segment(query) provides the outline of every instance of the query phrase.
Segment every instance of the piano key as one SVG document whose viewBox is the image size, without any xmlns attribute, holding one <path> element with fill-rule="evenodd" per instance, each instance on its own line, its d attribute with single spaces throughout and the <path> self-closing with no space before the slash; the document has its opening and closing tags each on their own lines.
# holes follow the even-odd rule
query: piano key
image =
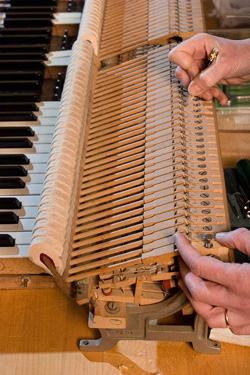
<svg viewBox="0 0 250 375">
<path fill-rule="evenodd" d="M 34 164 L 30 163 L 29 165 L 25 165 L 25 168 L 29 174 L 38 173 L 42 174 L 43 172 L 43 175 L 46 171 L 47 167 L 47 163 L 40 163 Z"/>
<path fill-rule="evenodd" d="M 67 24 L 79 24 L 80 22 L 82 13 L 81 12 L 77 12 L 67 13 L 62 12 L 60 13 L 54 13 L 54 17 L 53 22 L 54 25 Z"/>
<path fill-rule="evenodd" d="M 56 117 L 43 117 L 42 115 L 40 119 L 40 117 L 35 121 L 30 122 L 30 123 L 26 121 L 14 121 L 12 122 L 0 121 L 0 125 L 1 127 L 8 126 L 20 126 L 18 127 L 27 126 L 32 126 L 30 127 L 39 126 L 47 125 L 48 126 L 55 125 L 56 119 Z"/>
<path fill-rule="evenodd" d="M 4 167 L 0 167 L 0 177 L 4 174 L 19 175 L 28 171 L 27 175 L 18 180 L 25 184 L 25 188 L 0 189 L 0 214 L 1 222 L 19 218 L 18 224 L 0 224 L 0 231 L 9 229 L 15 244 L 10 247 L 3 247 L 0 239 L 0 255 L 6 256 L 27 256 L 41 190 L 43 186 L 44 176 L 47 166 L 48 156 L 58 110 L 59 102 L 49 103 L 36 103 L 36 108 L 27 108 L 28 102 L 40 101 L 40 93 L 39 88 L 46 66 L 40 61 L 49 58 L 44 54 L 49 52 L 50 35 L 54 21 L 52 18 L 57 2 L 46 0 L 38 1 L 22 0 L 22 4 L 27 3 L 30 9 L 22 10 L 22 18 L 18 14 L 22 6 L 19 1 L 11 0 L 11 7 L 14 3 L 18 8 L 4 15 L 3 24 L 11 27 L 0 29 L 0 52 L 3 57 L 0 62 L 0 83 L 5 86 L 5 95 L 0 95 L 0 141 L 5 144 L 9 141 L 18 145 L 21 136 L 33 143 L 32 147 L 26 150 L 22 148 L 13 149 L 1 148 L 0 162 Z M 55 22 L 79 23 L 81 13 L 69 15 L 69 12 L 63 16 L 57 15 Z M 69 51 L 64 51 L 64 53 L 54 54 L 52 65 L 68 65 Z M 38 15 L 34 13 L 38 4 L 42 4 L 43 8 L 47 4 L 53 4 L 53 8 L 40 10 Z M 0 178 L 0 185 L 4 186 L 10 179 Z M 26 43 L 35 42 L 31 47 Z M 18 204 L 22 204 L 22 208 L 17 208 Z M 7 208 L 9 204 L 16 208 Z M 19 85 L 23 86 L 20 94 Z M 9 93 L 14 88 L 16 93 Z M 44 27 L 43 20 L 48 27 Z M 9 173 L 5 172 L 9 166 Z M 19 61 L 17 66 L 14 60 Z M 38 75 L 35 70 L 39 71 Z"/>
<path fill-rule="evenodd" d="M 35 219 L 36 218 L 31 219 L 27 219 L 23 218 L 18 219 L 17 215 L 13 213 L 13 215 L 7 215 L 3 215 L 6 213 L 0 212 L 0 232 L 6 232 L 10 234 L 13 232 L 26 231 L 32 231 L 34 227 Z M 9 220 L 10 222 L 3 223 L 4 220 Z M 17 220 L 16 221 L 16 222 L 13 221 Z"/>
<path fill-rule="evenodd" d="M 32 142 L 27 138 L 0 138 L 0 149 L 7 149 L 12 148 L 10 149 L 16 148 L 20 149 L 27 148 L 32 148 Z"/>
<path fill-rule="evenodd" d="M 1 151 L 2 152 L 5 154 L 12 154 L 19 153 L 17 154 L 23 153 L 27 153 L 27 149 L 29 152 L 30 153 L 49 153 L 51 146 L 50 148 L 50 143 L 46 144 L 38 144 L 34 145 L 30 148 L 29 149 L 25 148 L 10 149 L 6 148 L 2 148 Z"/>
<path fill-rule="evenodd" d="M 1 238 L 0 241 L 0 257 L 9 257 L 7 258 L 16 257 L 28 257 L 29 245 L 30 244 L 21 244 L 8 247 L 6 246 L 1 246 Z M 14 242 L 14 239 L 13 240 Z"/>
<path fill-rule="evenodd" d="M 24 183 L 24 188 L 1 188 L 0 191 L 0 196 L 5 196 L 8 194 L 16 196 L 23 195 L 40 195 L 43 187 L 43 184 L 32 184 L 26 183 L 25 185 Z"/>
<path fill-rule="evenodd" d="M 12 232 L 10 236 L 15 240 L 15 244 L 18 245 L 24 245 L 24 244 L 28 245 L 30 244 L 32 231 L 19 231 L 21 232 L 16 231 L 18 232 Z M 4 244 L 5 243 L 1 242 L 1 236 L 5 236 L 2 234 L 0 234 L 0 243 Z M 13 243 L 13 241 L 10 241 L 10 243 Z M 1 249 L 1 245 L 0 247 Z"/>
<path fill-rule="evenodd" d="M 1 179 L 0 177 L 0 187 L 1 191 L 3 189 L 23 189 L 25 187 L 25 183 L 23 182 L 21 178 L 7 178 Z"/>
<path fill-rule="evenodd" d="M 16 178 L 20 178 L 23 182 L 27 184 L 27 183 L 34 184 L 42 184 L 44 180 L 44 174 L 42 173 L 30 173 L 25 176 L 19 176 L 21 177 L 15 176 L 13 178 L 14 181 Z M 9 179 L 1 176 L 0 179 L 0 187 L 1 185 L 5 186 L 4 185 L 3 181 L 11 180 L 12 178 L 11 176 Z M 11 181 L 8 182 L 11 184 Z"/>
<path fill-rule="evenodd" d="M 36 0 L 36 2 L 35 2 L 31 0 L 21 0 L 23 1 L 17 0 L 11 0 L 11 7 L 16 7 L 14 6 L 22 7 L 31 6 L 36 9 L 37 7 L 44 6 L 56 6 L 57 4 L 57 0 Z M 3 0 L 1 0 L 1 3 L 9 3 L 9 1 Z"/>
<path fill-rule="evenodd" d="M 6 127 L 2 126 L 4 127 L 0 127 L 0 137 L 18 137 L 23 136 L 30 137 L 34 137 L 35 133 L 33 129 L 32 128 L 27 126 L 26 127 L 22 126 L 24 127 Z"/>
<path fill-rule="evenodd" d="M 23 121 L 30 121 L 32 120 L 36 121 L 37 119 L 33 113 L 20 113 L 14 112 L 16 113 L 11 112 L 7 113 L 0 112 L 0 120 L 3 121 Z"/>
<path fill-rule="evenodd" d="M 18 154 L 16 155 L 0 154 L 0 165 L 25 165 L 30 163 L 30 162 L 27 156 L 22 154 L 18 155 Z"/>
<path fill-rule="evenodd" d="M 15 241 L 13 237 L 7 234 L 0 234 L 0 247 L 8 247 L 13 246 L 15 245 Z"/>
<path fill-rule="evenodd" d="M 5 231 L 6 228 L 10 228 L 10 224 L 11 224 L 16 228 L 17 223 L 18 225 L 19 220 L 18 216 L 14 213 L 10 211 L 6 211 L 4 212 L 0 212 L 0 231 Z M 4 225 L 3 224 L 7 226 L 5 227 L 1 226 Z M 6 230 L 9 231 L 9 229 Z M 8 223 L 8 227 L 7 225 Z"/>
<path fill-rule="evenodd" d="M 9 148 L 9 146 L 5 146 L 5 144 L 9 144 L 13 143 L 13 148 L 31 148 L 33 143 L 33 147 L 34 146 L 41 144 L 51 144 L 52 137 L 51 134 L 34 134 L 33 136 L 27 137 L 8 137 L 0 136 L 0 148 Z M 28 149 L 26 152 L 30 152 Z M 1 126 L 0 129 L 1 131 Z"/>
<path fill-rule="evenodd" d="M 20 218 L 24 218 L 29 219 L 27 218 L 31 219 L 31 218 L 35 219 L 37 214 L 38 208 L 39 207 L 32 206 L 24 207 L 24 206 L 19 209 L 15 210 L 13 208 L 12 212 L 13 212 Z M 0 208 L 0 212 L 3 212 L 2 208 L 1 210 Z M 32 199 L 31 195 L 30 198 L 31 199 Z M 4 229 L 3 232 L 5 231 Z"/>
<path fill-rule="evenodd" d="M 27 176 L 27 170 L 22 166 L 0 166 L 0 177 L 15 176 Z"/>
<path fill-rule="evenodd" d="M 0 114 L 5 113 L 14 112 L 19 113 L 26 112 L 24 113 L 38 112 L 39 110 L 38 106 L 34 103 L 20 103 L 22 104 L 16 103 L 14 104 L 10 102 L 11 103 L 1 103 L 0 106 Z"/>
<path fill-rule="evenodd" d="M 40 196 L 38 195 L 33 195 L 29 196 L 25 195 L 22 195 L 18 196 L 18 201 L 22 202 L 22 206 L 25 207 L 37 207 L 39 203 L 40 200 Z M 8 196 L 2 196 L 0 199 L 4 199 L 8 198 L 13 199 L 17 199 L 16 197 L 10 194 L 6 195 Z"/>
<path fill-rule="evenodd" d="M 3 197 L 1 198 L 0 199 L 0 210 L 12 209 L 13 210 L 20 210 L 22 207 L 22 203 L 15 197 Z"/>
</svg>

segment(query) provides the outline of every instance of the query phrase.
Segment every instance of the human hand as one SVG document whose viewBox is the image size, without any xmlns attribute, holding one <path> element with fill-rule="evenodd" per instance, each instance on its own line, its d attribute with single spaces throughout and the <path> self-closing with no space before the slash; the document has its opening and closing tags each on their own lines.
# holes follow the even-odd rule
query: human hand
<svg viewBox="0 0 250 375">
<path fill-rule="evenodd" d="M 203 256 L 193 247 L 185 236 L 179 233 L 175 233 L 174 238 L 180 256 L 179 261 L 181 279 L 179 281 L 179 285 L 186 295 L 197 312 L 207 323 L 210 328 L 226 328 L 225 314 L 227 311 L 228 321 L 231 331 L 235 334 L 250 334 L 250 264 L 246 263 L 241 264 L 231 263 L 225 263 L 215 258 L 207 256 Z M 245 254 L 250 255 L 250 230 L 241 228 L 227 233 L 218 233 L 215 238 L 221 245 L 232 248 L 236 248 Z"/>
<path fill-rule="evenodd" d="M 250 81 L 250 67 L 249 63 L 250 55 L 250 39 L 240 40 L 231 40 L 207 34 L 201 33 L 181 43 L 172 50 L 169 54 L 169 60 L 173 62 L 178 66 L 176 70 L 176 76 L 184 87 L 189 91 L 190 95 L 198 96 L 206 100 L 216 99 L 224 106 L 227 102 L 227 97 L 219 88 L 216 84 L 240 84 Z M 204 69 L 208 59 L 214 47 L 219 48 L 219 53 L 217 57 L 208 68 Z"/>
</svg>

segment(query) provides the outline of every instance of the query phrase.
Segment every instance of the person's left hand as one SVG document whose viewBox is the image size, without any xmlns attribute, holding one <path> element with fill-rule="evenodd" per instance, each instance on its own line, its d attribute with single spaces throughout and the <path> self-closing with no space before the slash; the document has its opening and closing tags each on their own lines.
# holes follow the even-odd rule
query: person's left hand
<svg viewBox="0 0 250 375">
<path fill-rule="evenodd" d="M 180 273 L 181 277 L 179 281 L 179 285 L 190 301 L 197 313 L 200 314 L 211 328 L 227 328 L 225 316 L 226 312 L 231 331 L 236 334 L 250 334 L 250 264 L 246 263 L 241 264 L 231 263 L 225 263 L 213 257 L 207 256 L 201 256 L 199 252 L 193 247 L 185 236 L 177 232 L 174 237 L 177 248 L 180 255 L 179 259 Z M 250 255 L 250 232 L 246 229 L 241 228 L 227 233 L 222 233 L 217 235 L 216 239 L 221 245 L 233 248 L 237 248 L 246 254 Z"/>
</svg>

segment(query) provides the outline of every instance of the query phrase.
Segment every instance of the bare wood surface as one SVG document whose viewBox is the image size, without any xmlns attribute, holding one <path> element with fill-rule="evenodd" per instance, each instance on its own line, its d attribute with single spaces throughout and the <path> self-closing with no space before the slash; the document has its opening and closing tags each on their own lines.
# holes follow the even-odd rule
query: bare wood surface
<svg viewBox="0 0 250 375">
<path fill-rule="evenodd" d="M 145 375 L 192 375 L 196 374 L 209 375 L 213 374 L 220 375 L 246 375 L 250 373 L 250 348 L 229 344 L 222 344 L 222 352 L 218 355 L 206 355 L 195 352 L 188 343 L 177 342 L 121 341 L 113 349 L 103 353 L 81 353 L 77 347 L 78 339 L 85 337 L 93 337 L 93 333 L 87 326 L 87 310 L 85 306 L 79 306 L 65 296 L 57 289 L 46 290 L 0 291 L 1 314 L 0 321 L 0 375 L 19 375 L 104 375 L 118 375 L 122 374 Z"/>
</svg>

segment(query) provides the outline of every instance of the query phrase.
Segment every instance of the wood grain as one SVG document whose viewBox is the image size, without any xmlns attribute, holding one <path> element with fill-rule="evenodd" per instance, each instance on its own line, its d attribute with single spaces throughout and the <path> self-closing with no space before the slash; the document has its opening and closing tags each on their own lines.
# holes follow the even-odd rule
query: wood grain
<svg viewBox="0 0 250 375">
<path fill-rule="evenodd" d="M 113 349 L 103 353 L 82 353 L 78 350 L 77 343 L 80 338 L 86 337 L 90 338 L 97 337 L 95 331 L 90 330 L 87 326 L 87 307 L 79 306 L 62 294 L 58 288 L 43 290 L 0 290 L 1 315 L 0 320 L 0 375 L 93 375 L 117 375 L 121 374 L 146 375 L 215 375 L 237 375 L 246 375 L 250 373 L 250 348 L 229 344 L 222 344 L 221 355 L 206 355 L 195 352 L 188 343 L 177 342 L 121 341 Z"/>
</svg>

